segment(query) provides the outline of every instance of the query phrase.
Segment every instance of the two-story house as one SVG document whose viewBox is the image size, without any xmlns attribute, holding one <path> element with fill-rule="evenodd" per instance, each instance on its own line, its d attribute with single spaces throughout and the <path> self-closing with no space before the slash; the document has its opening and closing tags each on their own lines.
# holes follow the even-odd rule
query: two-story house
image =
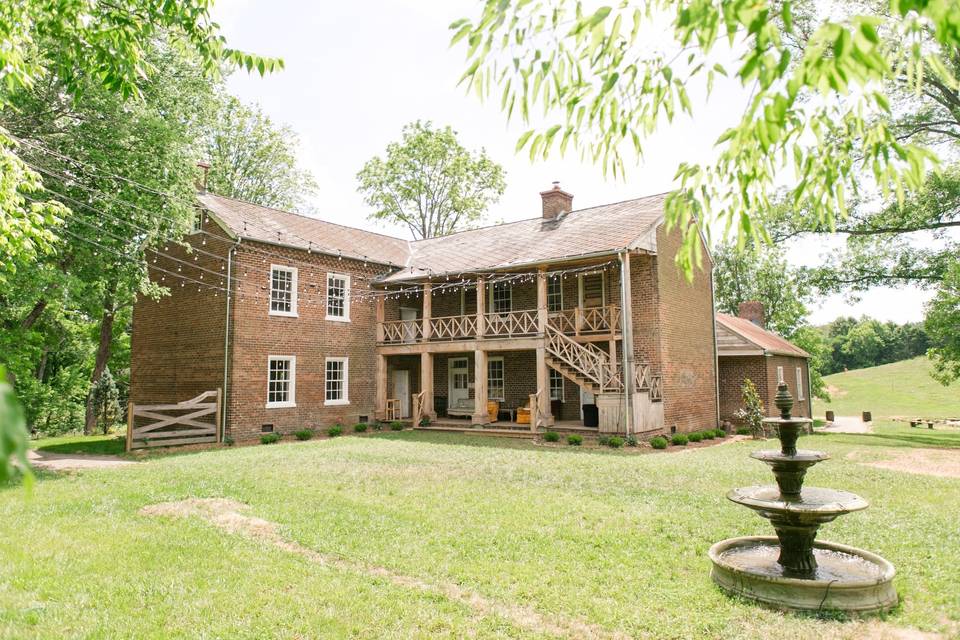
<svg viewBox="0 0 960 640">
<path fill-rule="evenodd" d="M 432 423 L 516 429 L 579 428 L 643 435 L 714 427 L 718 422 L 716 350 L 710 263 L 689 284 L 674 264 L 680 233 L 663 228 L 664 194 L 573 211 L 573 196 L 556 186 L 542 193 L 542 212 L 538 217 L 417 241 L 408 241 L 205 193 L 199 195 L 200 212 L 186 248 L 173 244 L 150 261 L 151 280 L 170 287 L 170 295 L 155 300 L 142 296 L 135 306 L 132 345 L 131 398 L 135 403 L 172 402 L 220 387 L 224 392 L 224 434 L 243 441 L 270 430 L 283 432 L 392 417 L 427 416 Z"/>
</svg>

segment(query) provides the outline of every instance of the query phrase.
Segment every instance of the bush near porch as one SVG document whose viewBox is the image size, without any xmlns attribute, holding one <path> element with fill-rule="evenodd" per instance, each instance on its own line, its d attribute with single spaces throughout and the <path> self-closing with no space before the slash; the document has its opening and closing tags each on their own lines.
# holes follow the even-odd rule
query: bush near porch
<svg viewBox="0 0 960 640">
<path fill-rule="evenodd" d="M 822 537 L 873 550 L 897 564 L 902 607 L 884 619 L 864 622 L 786 615 L 726 597 L 711 584 L 706 549 L 720 538 L 770 532 L 767 521 L 745 515 L 722 497 L 729 488 L 771 481 L 767 466 L 749 459 L 748 452 L 771 443 L 747 441 L 665 455 L 634 456 L 569 447 L 546 449 L 527 441 L 405 431 L 267 447 L 228 448 L 159 458 L 120 470 L 96 470 L 61 478 L 41 475 L 29 496 L 16 486 L 0 490 L 0 539 L 16 542 L 0 546 L 0 637 L 365 637 L 541 637 L 500 617 L 358 572 L 317 564 L 262 541 L 225 533 L 197 519 L 169 519 L 139 515 L 142 506 L 192 497 L 227 497 L 250 505 L 250 514 L 279 524 L 282 535 L 312 550 L 424 580 L 453 582 L 495 601 L 533 607 L 544 616 L 569 616 L 635 637 L 734 638 L 790 637 L 859 638 L 894 626 L 953 634 L 960 628 L 960 549 L 954 505 L 960 504 L 960 480 L 912 474 L 866 466 L 846 456 L 855 452 L 870 459 L 904 450 L 921 431 L 890 427 L 875 436 L 812 436 L 804 445 L 825 449 L 834 457 L 810 472 L 810 483 L 855 491 L 869 500 L 872 508 L 825 526 Z M 937 433 L 944 446 L 960 446 L 960 434 Z"/>
</svg>

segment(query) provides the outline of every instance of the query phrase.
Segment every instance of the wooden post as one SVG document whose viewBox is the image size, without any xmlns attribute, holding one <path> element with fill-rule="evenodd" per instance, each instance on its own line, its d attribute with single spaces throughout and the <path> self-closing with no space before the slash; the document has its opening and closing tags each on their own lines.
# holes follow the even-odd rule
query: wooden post
<svg viewBox="0 0 960 640">
<path fill-rule="evenodd" d="M 537 277 L 537 300 L 538 322 L 538 333 L 545 334 L 548 316 L 547 287 L 547 282 L 546 267 L 539 267 Z"/>
<path fill-rule="evenodd" d="M 128 411 L 126 443 L 125 448 L 126 452 L 130 452 L 132 447 L 132 442 L 134 426 L 134 404 L 131 400 L 128 404 Z"/>
<path fill-rule="evenodd" d="M 554 421 L 549 400 L 549 380 L 548 367 L 546 363 L 546 354 L 545 345 L 542 344 L 536 348 L 536 378 L 539 412 L 542 417 L 544 425 L 549 426 L 553 425 Z"/>
<path fill-rule="evenodd" d="M 375 388 L 375 415 L 377 419 L 386 419 L 387 381 L 387 364 L 386 357 L 378 353 L 376 357 Z"/>
<path fill-rule="evenodd" d="M 411 394 L 411 400 L 413 409 L 412 422 L 412 427 L 416 428 L 420 426 L 420 422 L 422 415 L 422 405 L 421 401 L 424 395 L 414 393 L 416 394 Z"/>
<path fill-rule="evenodd" d="M 574 315 L 575 335 L 580 336 L 582 328 L 583 322 L 583 307 L 578 305 L 574 310 Z"/>
<path fill-rule="evenodd" d="M 429 341 L 431 336 L 432 324 L 431 320 L 432 316 L 432 286 L 430 282 L 423 284 L 422 315 L 422 331 L 423 341 Z"/>
<path fill-rule="evenodd" d="M 421 355 L 421 365 L 420 386 L 422 394 L 422 413 L 432 420 L 436 419 L 434 404 L 434 369 L 433 354 L 428 352 L 423 352 Z"/>
<path fill-rule="evenodd" d="M 474 377 L 475 405 L 474 414 L 472 420 L 474 424 L 485 424 L 489 422 L 489 418 L 487 410 L 488 391 L 487 386 L 487 352 L 483 350 L 479 349 L 474 351 L 475 366 Z"/>
<path fill-rule="evenodd" d="M 222 388 L 218 388 L 216 398 L 216 411 L 215 415 L 216 433 L 216 442 L 220 444 L 223 440 L 222 415 L 223 408 L 222 405 Z"/>
<path fill-rule="evenodd" d="M 381 295 L 376 298 L 375 306 L 376 322 L 376 339 L 377 343 L 382 343 L 384 340 L 384 328 L 383 324 L 385 320 L 385 298 Z"/>
<path fill-rule="evenodd" d="M 478 276 L 476 289 L 477 325 L 477 338 L 482 339 L 485 332 L 485 319 L 486 297 L 485 279 Z"/>
<path fill-rule="evenodd" d="M 530 431 L 536 433 L 538 426 L 538 421 L 540 409 L 539 408 L 538 393 L 530 394 L 529 398 L 530 414 Z"/>
</svg>

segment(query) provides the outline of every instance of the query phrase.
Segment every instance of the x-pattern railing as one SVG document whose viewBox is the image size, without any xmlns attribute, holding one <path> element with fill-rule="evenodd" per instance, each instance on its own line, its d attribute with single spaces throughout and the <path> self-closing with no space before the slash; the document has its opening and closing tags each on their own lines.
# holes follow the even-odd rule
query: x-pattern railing
<svg viewBox="0 0 960 640">
<path fill-rule="evenodd" d="M 440 340 L 445 339 L 454 339 L 475 337 L 477 331 L 477 321 L 475 315 L 465 315 L 461 316 L 452 316 L 431 318 L 431 338 Z"/>
<path fill-rule="evenodd" d="M 507 312 L 508 313 L 485 313 L 484 334 L 488 336 L 506 337 L 532 335 L 539 333 L 538 313 L 536 309 Z"/>
<path fill-rule="evenodd" d="M 618 376 L 611 375 L 612 369 L 608 355 L 598 348 L 592 345 L 586 346 L 579 343 L 553 328 L 548 326 L 546 340 L 546 349 L 551 355 L 572 368 L 589 381 L 595 384 L 602 390 L 613 390 L 622 386 Z"/>
<path fill-rule="evenodd" d="M 421 340 L 423 335 L 422 321 L 417 320 L 400 320 L 383 322 L 383 343 L 413 343 Z"/>
</svg>

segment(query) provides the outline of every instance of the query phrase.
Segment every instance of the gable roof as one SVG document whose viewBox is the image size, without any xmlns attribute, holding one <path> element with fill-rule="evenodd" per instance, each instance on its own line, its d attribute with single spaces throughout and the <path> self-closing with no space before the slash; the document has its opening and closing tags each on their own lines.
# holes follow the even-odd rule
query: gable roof
<svg viewBox="0 0 960 640">
<path fill-rule="evenodd" d="M 408 241 L 390 236 L 324 221 L 317 218 L 253 204 L 207 192 L 198 195 L 199 202 L 220 221 L 233 236 L 252 240 L 324 253 L 362 259 L 377 263 L 394 265 L 400 267 L 406 265 L 409 255 Z"/>
<path fill-rule="evenodd" d="M 397 267 L 396 271 L 381 278 L 383 283 L 420 279 L 426 276 L 513 268 L 545 262 L 588 256 L 613 254 L 628 248 L 656 253 L 656 230 L 663 219 L 663 209 L 666 193 L 572 211 L 550 220 L 540 217 L 464 231 L 440 237 L 411 241 L 324 221 L 313 217 L 261 206 L 207 192 L 198 195 L 198 201 L 235 237 L 365 260 Z"/>
<path fill-rule="evenodd" d="M 663 219 L 663 204 L 667 193 L 572 211 L 550 221 L 540 217 L 460 232 L 444 236 L 411 242 L 411 256 L 408 268 L 382 278 L 382 283 L 421 278 L 428 274 L 433 275 L 513 268 L 548 261 L 595 255 L 613 254 L 628 247 L 656 252 L 656 228 Z"/>
<path fill-rule="evenodd" d="M 775 333 L 760 327 L 746 319 L 726 314 L 716 313 L 718 355 L 763 355 L 770 354 L 809 358 L 810 354 Z"/>
</svg>

